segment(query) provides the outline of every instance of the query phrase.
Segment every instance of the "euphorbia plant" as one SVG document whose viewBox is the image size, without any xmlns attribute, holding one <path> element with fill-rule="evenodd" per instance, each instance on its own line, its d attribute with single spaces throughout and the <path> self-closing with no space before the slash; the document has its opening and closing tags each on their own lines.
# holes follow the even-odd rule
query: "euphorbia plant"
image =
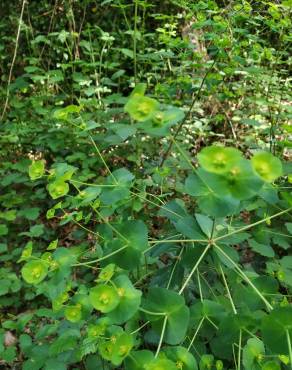
<svg viewBox="0 0 292 370">
<path fill-rule="evenodd" d="M 63 317 L 74 326 L 88 330 L 86 337 L 80 340 L 79 358 L 95 352 L 113 368 L 117 368 L 123 363 L 127 370 L 154 369 L 224 369 L 224 361 L 231 361 L 235 350 L 238 364 L 242 362 L 246 370 L 279 366 L 279 361 L 271 362 L 261 349 L 261 359 L 249 353 L 254 353 L 253 346 L 264 348 L 260 339 L 252 339 L 261 328 L 264 338 L 268 336 L 270 320 L 282 343 L 277 349 L 271 339 L 266 339 L 267 353 L 291 357 L 291 329 L 287 320 L 280 325 L 277 314 L 288 315 L 290 308 L 279 308 L 280 302 L 272 301 L 273 294 L 277 296 L 278 282 L 270 275 L 264 283 L 258 275 L 255 267 L 243 268 L 237 248 L 245 248 L 249 245 L 254 253 L 268 255 L 267 246 L 261 251 L 260 228 L 274 226 L 272 235 L 282 235 L 278 231 L 277 218 L 289 212 L 287 201 L 278 199 L 278 189 L 274 183 L 283 173 L 281 161 L 268 152 L 255 152 L 249 160 L 236 148 L 219 145 L 207 146 L 198 153 L 196 168 L 191 161 L 184 185 L 178 188 L 184 200 L 174 199 L 160 203 L 148 198 L 148 191 L 142 196 L 141 183 L 147 190 L 147 182 L 122 167 L 111 171 L 95 143 L 95 149 L 109 175 L 97 183 L 81 181 L 76 168 L 59 163 L 50 171 L 48 190 L 52 198 L 59 201 L 47 214 L 50 219 L 59 215 L 62 221 L 71 220 L 94 236 L 96 246 L 91 252 L 81 247 L 65 249 L 56 245 L 41 255 L 28 254 L 22 269 L 23 278 L 29 283 L 37 286 L 39 291 L 52 301 L 53 310 L 59 318 Z M 184 116 L 177 108 L 162 108 L 156 100 L 145 96 L 145 85 L 138 85 L 126 103 L 125 110 L 134 121 L 138 121 L 138 129 L 151 135 L 171 134 L 170 127 Z M 134 215 L 130 205 L 133 197 L 141 200 L 145 208 L 149 205 L 159 208 L 159 216 L 164 218 L 165 226 L 158 237 L 153 237 L 149 219 L 141 207 Z M 34 162 L 28 171 L 32 180 L 39 180 L 45 172 L 42 162 Z M 70 284 L 72 273 L 86 273 L 88 285 Z M 93 229 L 88 229 L 93 214 L 99 224 Z M 242 218 L 243 212 L 250 212 L 251 219 L 247 224 Z M 207 354 L 206 341 L 211 346 L 214 355 Z M 249 299 L 241 298 L 240 289 L 245 297 L 249 293 Z M 257 313 L 255 320 L 251 313 L 255 308 Z M 171 263 L 162 261 L 166 254 Z M 263 210 L 256 211 L 259 203 Z"/>
</svg>

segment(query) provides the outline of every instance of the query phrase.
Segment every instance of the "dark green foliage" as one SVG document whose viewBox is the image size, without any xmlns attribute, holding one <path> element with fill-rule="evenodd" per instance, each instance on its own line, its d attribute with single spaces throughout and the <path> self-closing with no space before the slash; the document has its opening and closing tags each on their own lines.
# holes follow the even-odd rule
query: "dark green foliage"
<svg viewBox="0 0 292 370">
<path fill-rule="evenodd" d="M 289 81 L 291 29 L 291 0 L 274 2 L 191 0 L 101 0 L 19 1 L 0 1 L 0 79 L 0 341 L 0 368 L 32 370 L 95 369 L 156 370 L 269 370 L 290 369 L 292 365 L 292 266 L 291 243 L 292 233 L 291 160 L 291 115 Z"/>
</svg>

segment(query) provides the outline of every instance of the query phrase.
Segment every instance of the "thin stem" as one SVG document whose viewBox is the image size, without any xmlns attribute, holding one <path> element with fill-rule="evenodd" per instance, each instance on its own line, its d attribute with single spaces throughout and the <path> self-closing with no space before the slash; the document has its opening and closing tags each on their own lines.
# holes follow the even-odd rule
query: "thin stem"
<svg viewBox="0 0 292 370">
<path fill-rule="evenodd" d="M 292 210 L 292 207 L 277 213 L 273 215 L 260 220 L 256 222 L 246 226 L 234 231 L 229 233 L 222 236 L 220 236 L 214 239 L 214 242 L 216 242 L 230 236 L 241 232 L 245 230 L 247 230 L 253 227 L 272 219 L 287 213 Z"/>
<path fill-rule="evenodd" d="M 189 109 L 184 118 L 178 127 L 173 136 L 173 140 L 170 143 L 165 153 L 159 166 L 160 167 L 162 167 L 170 152 L 172 148 L 174 142 L 179 133 L 186 122 L 190 117 L 196 102 L 199 97 L 199 96 L 204 85 L 206 79 L 208 75 L 213 68 L 216 62 L 216 58 L 215 58 L 212 64 L 205 73 L 202 80 L 199 88 L 197 92 L 194 96 Z"/>
<path fill-rule="evenodd" d="M 202 318 L 199 323 L 195 332 L 187 349 L 189 352 L 191 348 L 200 329 L 205 319 L 205 317 L 202 317 Z"/>
<path fill-rule="evenodd" d="M 247 276 L 239 267 L 218 245 L 214 244 L 214 247 L 231 263 L 235 268 L 239 274 L 253 289 L 258 295 L 261 299 L 266 305 L 269 310 L 273 310 L 273 306 L 271 305 L 257 288 L 251 281 Z"/>
<path fill-rule="evenodd" d="M 184 159 L 186 160 L 190 167 L 191 168 L 195 171 L 196 171 L 196 169 L 194 165 L 193 165 L 191 161 L 183 150 L 179 145 L 176 140 L 172 137 L 171 138 L 172 142 L 173 142 L 181 154 Z"/>
<path fill-rule="evenodd" d="M 179 254 L 176 258 L 176 260 L 173 266 L 168 283 L 166 287 L 168 289 L 169 289 L 174 273 L 176 269 L 177 265 L 179 262 L 181 258 L 182 253 L 184 252 L 184 248 L 182 248 Z"/>
<path fill-rule="evenodd" d="M 116 184 L 118 183 L 116 179 L 109 168 L 102 155 L 93 139 L 91 135 L 89 135 L 89 137 L 97 153 L 105 167 L 108 172 L 113 179 Z"/>
<path fill-rule="evenodd" d="M 89 264 L 93 264 L 101 261 L 111 257 L 116 254 L 120 253 L 120 252 L 128 247 L 127 245 L 124 246 L 110 253 L 109 254 L 97 259 L 85 262 L 84 263 L 82 262 L 72 265 L 73 266 L 81 266 L 85 265 L 85 266 Z"/>
<path fill-rule="evenodd" d="M 198 260 L 191 271 L 191 272 L 187 278 L 185 282 L 181 288 L 179 292 L 179 295 L 181 295 L 188 284 L 193 275 L 201 262 L 203 259 L 205 255 L 208 251 L 210 247 L 210 245 L 209 243 L 206 247 Z"/>
<path fill-rule="evenodd" d="M 140 307 L 139 310 L 140 311 L 150 315 L 157 316 L 165 316 L 166 314 L 167 313 L 159 312 L 150 311 L 144 308 Z"/>
<path fill-rule="evenodd" d="M 219 265 L 220 270 L 224 284 L 227 291 L 228 297 L 230 301 L 234 314 L 237 315 L 237 311 L 232 298 L 227 282 L 221 265 Z"/>
<path fill-rule="evenodd" d="M 92 187 L 107 187 L 105 188 L 110 187 L 116 187 L 120 185 L 116 184 L 98 184 L 88 183 L 76 180 L 70 179 L 69 182 L 78 184 Z"/>
<path fill-rule="evenodd" d="M 166 328 L 167 324 L 168 317 L 166 315 L 163 322 L 163 324 L 162 329 L 159 342 L 155 356 L 156 359 L 160 351 L 162 344 L 165 333 Z"/>
<path fill-rule="evenodd" d="M 135 330 L 130 333 L 132 335 L 138 332 L 150 323 L 150 321 L 148 321 L 146 322 L 139 327 Z"/>
<path fill-rule="evenodd" d="M 214 320 L 212 320 L 207 316 L 205 316 L 206 320 L 208 320 L 213 327 L 217 330 L 220 328 L 212 321 Z"/>
<path fill-rule="evenodd" d="M 258 339 L 258 337 L 253 333 L 247 329 L 245 328 L 241 329 L 244 331 L 252 337 Z"/>
<path fill-rule="evenodd" d="M 148 242 L 151 244 L 155 243 L 153 244 L 168 243 L 195 243 L 193 242 L 202 243 L 209 243 L 209 240 L 205 239 L 171 239 L 169 240 L 165 239 L 163 240 L 153 240 Z"/>
<path fill-rule="evenodd" d="M 290 367 L 292 370 L 292 348 L 290 334 L 288 329 L 286 329 L 286 332 L 287 342 L 289 353 L 290 363 Z"/>
<path fill-rule="evenodd" d="M 101 212 L 98 212 L 96 208 L 91 205 L 92 208 L 97 215 L 101 218 L 103 222 L 107 224 L 107 226 L 111 229 L 120 237 L 128 244 L 130 244 L 130 241 L 123 235 L 112 225 L 99 213 Z"/>
<path fill-rule="evenodd" d="M 201 302 L 203 302 L 203 296 L 202 292 L 201 283 L 199 269 L 197 269 L 197 278 L 199 291 L 200 297 Z"/>
<path fill-rule="evenodd" d="M 133 48 L 134 66 L 134 80 L 136 86 L 137 80 L 137 30 L 138 12 L 138 0 L 135 0 L 134 17 L 134 27 L 133 44 Z"/>
<path fill-rule="evenodd" d="M 238 358 L 237 362 L 238 362 L 237 370 L 240 370 L 241 368 L 241 355 L 242 339 L 242 329 L 240 329 L 239 336 L 238 354 Z"/>
<path fill-rule="evenodd" d="M 10 86 L 12 78 L 12 74 L 17 54 L 19 42 L 20 33 L 22 24 L 22 22 L 26 0 L 23 0 L 19 19 L 15 45 L 14 53 L 13 56 L 9 72 L 8 80 L 7 84 L 6 97 L 5 101 L 4 106 L 0 120 L 2 121 L 5 115 L 8 106 L 10 93 Z"/>
</svg>

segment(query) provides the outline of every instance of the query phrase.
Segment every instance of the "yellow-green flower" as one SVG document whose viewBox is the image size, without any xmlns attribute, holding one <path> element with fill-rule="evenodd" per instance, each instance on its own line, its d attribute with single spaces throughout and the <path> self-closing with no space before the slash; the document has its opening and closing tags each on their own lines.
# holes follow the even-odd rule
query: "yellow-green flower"
<svg viewBox="0 0 292 370">
<path fill-rule="evenodd" d="M 135 95 L 129 99 L 125 106 L 125 112 L 127 112 L 131 117 L 133 119 L 140 122 L 148 120 L 152 118 L 153 116 L 157 111 L 159 107 L 159 103 L 154 99 L 147 97 L 139 95 Z"/>
<path fill-rule="evenodd" d="M 65 182 L 56 180 L 48 185 L 48 190 L 50 194 L 53 199 L 56 199 L 63 196 L 67 194 L 69 190 L 69 185 Z"/>
<path fill-rule="evenodd" d="M 45 171 L 45 161 L 43 160 L 39 160 L 37 161 L 33 161 L 31 165 L 29 167 L 29 175 L 31 179 L 31 180 L 35 180 L 42 177 Z"/>
<path fill-rule="evenodd" d="M 46 276 L 48 272 L 48 270 L 47 263 L 41 260 L 35 260 L 29 262 L 24 265 L 21 271 L 22 272 L 22 276 L 25 281 L 30 284 L 39 284 Z"/>
<path fill-rule="evenodd" d="M 203 169 L 210 172 L 221 174 L 226 172 L 237 162 L 241 160 L 242 156 L 241 152 L 234 148 L 225 147 L 217 146 L 210 146 L 203 149 L 198 155 L 198 160 Z"/>
<path fill-rule="evenodd" d="M 162 359 L 155 359 L 145 366 L 145 370 L 178 370 L 175 363 L 165 358 L 160 358 Z"/>
<path fill-rule="evenodd" d="M 280 159 L 272 155 L 271 153 L 267 152 L 259 152 L 254 155 L 251 160 L 252 164 L 253 167 L 256 172 L 264 181 L 268 182 L 272 182 L 282 175 L 283 171 L 282 166 Z"/>
<path fill-rule="evenodd" d="M 73 323 L 78 322 L 81 320 L 82 314 L 81 310 L 81 306 L 80 304 L 76 304 L 76 305 L 67 306 L 65 309 L 65 316 L 67 320 L 73 322 Z"/>
<path fill-rule="evenodd" d="M 91 303 L 95 309 L 100 311 L 104 313 L 107 313 L 115 309 L 119 303 L 120 302 L 120 298 L 117 292 L 113 287 L 106 285 L 98 285 L 90 290 L 89 298 Z"/>
</svg>

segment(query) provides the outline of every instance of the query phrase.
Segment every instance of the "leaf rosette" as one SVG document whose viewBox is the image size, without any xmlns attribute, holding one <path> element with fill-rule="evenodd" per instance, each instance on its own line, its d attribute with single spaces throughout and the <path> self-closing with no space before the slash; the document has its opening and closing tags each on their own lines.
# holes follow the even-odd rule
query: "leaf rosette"
<svg viewBox="0 0 292 370">
<path fill-rule="evenodd" d="M 217 146 L 213 145 L 205 148 L 198 154 L 198 160 L 203 169 L 210 172 L 215 173 L 221 174 L 231 170 L 233 165 L 237 162 L 241 160 L 242 156 L 241 152 L 234 148 Z"/>
<path fill-rule="evenodd" d="M 120 297 L 116 289 L 110 286 L 106 285 L 99 285 L 91 289 L 89 295 L 90 301 L 93 307 L 97 310 L 102 312 L 103 313 L 107 313 L 112 311 L 118 306 L 120 299 Z"/>
<path fill-rule="evenodd" d="M 253 167 L 255 171 L 264 181 L 268 182 L 272 182 L 282 175 L 283 170 L 282 168 L 282 164 L 279 158 L 278 158 L 267 152 L 259 152 L 254 155 L 251 160 L 252 164 Z"/>
<path fill-rule="evenodd" d="M 22 271 L 21 269 L 23 279 L 27 282 L 27 283 L 36 285 L 37 284 L 44 280 L 47 275 L 48 271 L 48 268 L 47 263 L 41 260 L 35 260 L 27 263 L 23 266 Z"/>
<path fill-rule="evenodd" d="M 158 110 L 159 108 L 159 103 L 154 99 L 147 97 L 139 95 L 134 94 L 129 100 L 126 104 L 124 109 L 131 117 L 133 119 L 139 122 L 142 122 L 151 119 Z"/>
</svg>

